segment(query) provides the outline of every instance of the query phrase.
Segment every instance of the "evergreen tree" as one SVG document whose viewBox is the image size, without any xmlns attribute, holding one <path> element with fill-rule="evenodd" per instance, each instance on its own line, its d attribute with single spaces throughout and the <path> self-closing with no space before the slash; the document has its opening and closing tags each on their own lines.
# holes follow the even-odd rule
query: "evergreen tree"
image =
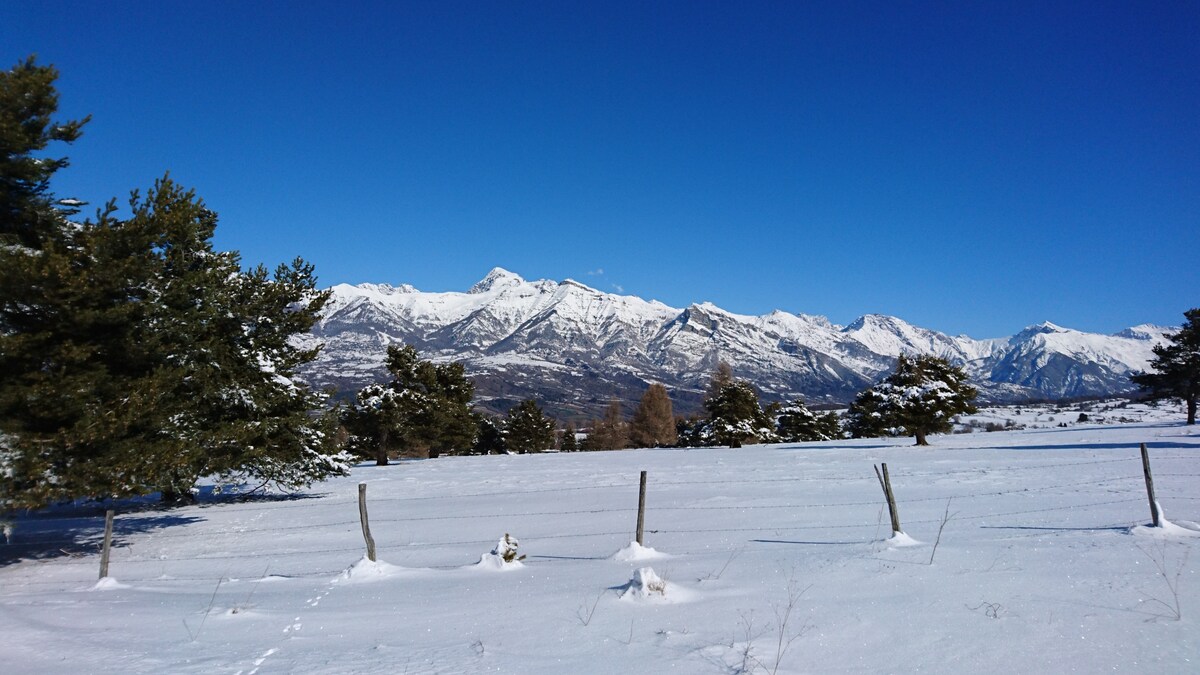
<svg viewBox="0 0 1200 675">
<path fill-rule="evenodd" d="M 672 405 L 666 389 L 662 384 L 655 383 L 650 385 L 640 402 L 630 425 L 630 442 L 635 447 L 672 447 L 677 441 L 677 436 Z"/>
<path fill-rule="evenodd" d="M 367 385 L 358 394 L 353 407 L 343 412 L 343 423 L 351 434 L 350 449 L 360 455 L 375 458 L 377 465 L 387 465 L 389 453 L 400 450 L 418 456 L 435 457 L 444 452 L 464 451 L 474 446 L 479 425 L 469 406 L 474 390 L 461 363 L 437 364 L 421 359 L 414 346 L 392 346 L 387 349 L 386 366 L 393 379 L 389 383 Z"/>
<path fill-rule="evenodd" d="M 689 417 L 677 417 L 675 421 L 676 437 L 677 435 L 676 447 L 702 447 L 709 444 L 705 436 L 708 426 L 707 419 L 694 415 Z"/>
<path fill-rule="evenodd" d="M 831 412 L 822 415 L 818 415 L 809 410 L 802 399 L 797 399 L 780 410 L 777 423 L 777 432 L 779 439 L 785 442 L 800 442 L 832 440 L 841 437 L 840 425 L 837 415 Z"/>
<path fill-rule="evenodd" d="M 1154 372 L 1133 375 L 1131 379 L 1154 399 L 1177 398 L 1185 402 L 1187 417 L 1187 425 L 1196 424 L 1197 402 L 1200 397 L 1200 308 L 1193 308 L 1184 313 L 1186 321 L 1178 332 L 1165 335 L 1170 344 L 1158 345 L 1152 349 L 1155 356 L 1150 365 Z"/>
<path fill-rule="evenodd" d="M 476 438 L 472 447 L 473 453 L 485 455 L 506 453 L 507 449 L 502 428 L 502 424 L 492 417 L 481 413 L 474 413 L 477 426 Z"/>
<path fill-rule="evenodd" d="M 57 235 L 42 237 L 39 250 L 6 247 L 0 270 L 0 321 L 7 329 L 0 341 L 0 431 L 7 435 L 5 498 L 9 504 L 35 505 L 75 497 L 125 497 L 159 490 L 165 500 L 187 498 L 199 476 L 214 475 L 227 482 L 252 481 L 293 489 L 347 470 L 346 460 L 328 449 L 329 420 L 313 415 L 324 399 L 293 380 L 296 367 L 315 358 L 316 351 L 293 347 L 293 338 L 309 331 L 328 296 L 317 292 L 311 266 L 300 261 L 277 269 L 272 279 L 263 267 L 243 273 L 237 253 L 214 252 L 211 241 L 218 219 L 195 195 L 164 177 L 143 199 L 134 192 L 128 218 L 117 218 L 114 203 L 98 213 L 96 221 L 61 227 Z"/>
<path fill-rule="evenodd" d="M 62 214 L 54 207 L 55 200 L 49 188 L 54 173 L 68 165 L 67 158 L 51 158 L 38 155 L 54 142 L 71 143 L 78 139 L 90 117 L 75 122 L 52 119 L 58 110 L 58 94 L 54 84 L 59 72 L 52 66 L 39 66 L 31 55 L 8 70 L 0 73 L 0 247 L 18 246 L 36 250 L 43 248 L 47 238 L 62 239 Z"/>
<path fill-rule="evenodd" d="M 757 394 L 748 382 L 736 379 L 721 387 L 715 395 L 704 402 L 704 406 L 709 414 L 708 428 L 704 434 L 712 443 L 737 448 L 746 443 L 771 442 L 775 440 L 773 421 L 760 405 Z"/>
<path fill-rule="evenodd" d="M 880 383 L 860 394 L 851 410 L 852 433 L 860 433 L 871 428 L 904 428 L 907 434 L 915 436 L 917 445 L 928 445 L 927 436 L 933 433 L 946 433 L 952 430 L 954 416 L 976 412 L 973 402 L 977 390 L 967 382 L 967 377 L 963 370 L 938 357 L 924 355 L 915 357 L 901 355 L 894 373 Z"/>
<path fill-rule="evenodd" d="M 522 454 L 544 451 L 554 446 L 554 421 L 544 416 L 541 409 L 533 399 L 523 401 L 508 411 L 505 427 L 505 438 L 508 448 Z"/>
<path fill-rule="evenodd" d="M 890 418 L 885 417 L 884 412 L 886 403 L 884 395 L 872 387 L 862 391 L 850 405 L 846 415 L 845 429 L 852 438 L 873 438 L 896 435 L 893 427 L 889 426 Z"/>
<path fill-rule="evenodd" d="M 311 267 L 299 261 L 270 279 L 264 269 L 242 272 L 237 254 L 214 252 L 211 241 L 217 218 L 192 193 L 163 178 L 143 199 L 134 192 L 128 218 L 118 217 L 114 202 L 96 214 L 96 221 L 67 223 L 73 210 L 56 210 L 49 180 L 68 160 L 33 156 L 55 141 L 74 142 L 86 121 L 53 121 L 57 108 L 56 71 L 29 59 L 0 75 L 0 433 L 0 508 L 31 507 L 69 498 L 126 497 L 160 490 L 165 498 L 188 496 L 198 476 L 214 474 L 226 481 L 256 481 L 292 489 L 347 469 L 345 458 L 327 451 L 328 418 L 312 414 L 321 408 L 321 398 L 293 380 L 295 368 L 315 357 L 315 351 L 294 348 L 291 338 L 308 331 L 328 296 L 316 292 Z"/>
<path fill-rule="evenodd" d="M 559 448 L 561 452 L 574 452 L 579 450 L 576 435 L 576 429 L 573 423 L 568 421 L 562 432 Z"/>
</svg>

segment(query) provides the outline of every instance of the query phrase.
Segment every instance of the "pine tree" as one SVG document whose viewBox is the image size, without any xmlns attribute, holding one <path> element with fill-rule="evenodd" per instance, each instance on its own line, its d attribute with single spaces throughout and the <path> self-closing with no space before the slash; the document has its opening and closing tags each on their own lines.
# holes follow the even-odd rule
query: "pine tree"
<svg viewBox="0 0 1200 675">
<path fill-rule="evenodd" d="M 477 427 L 476 437 L 472 449 L 473 453 L 483 455 L 502 454 L 507 451 L 501 422 L 490 416 L 479 413 L 474 413 Z"/>
<path fill-rule="evenodd" d="M 775 438 L 774 433 L 774 423 L 760 405 L 757 394 L 748 382 L 736 379 L 721 388 L 714 397 L 706 401 L 704 405 L 709 414 L 709 428 L 708 435 L 715 444 L 737 448 L 746 443 L 772 442 Z"/>
<path fill-rule="evenodd" d="M 901 355 L 894 373 L 880 383 L 860 394 L 851 409 L 851 428 L 853 433 L 882 429 L 903 427 L 908 434 L 915 436 L 917 445 L 928 445 L 927 436 L 933 433 L 947 433 L 952 429 L 954 416 L 976 412 L 973 402 L 977 390 L 967 382 L 967 377 L 963 370 L 938 357 L 924 355 L 915 357 Z"/>
<path fill-rule="evenodd" d="M 650 385 L 640 402 L 630 425 L 630 442 L 635 447 L 672 447 L 677 441 L 677 436 L 672 405 L 667 390 L 662 384 L 655 383 Z"/>
<path fill-rule="evenodd" d="M 802 399 L 798 399 L 780 409 L 777 424 L 777 434 L 782 442 L 803 442 L 832 440 L 841 437 L 840 426 L 837 415 L 831 412 L 822 415 L 818 415 L 809 410 Z"/>
<path fill-rule="evenodd" d="M 884 412 L 886 405 L 885 397 L 873 387 L 862 391 L 850 405 L 846 415 L 845 429 L 852 438 L 874 438 L 895 435 L 890 424 L 890 418 L 885 417 Z"/>
<path fill-rule="evenodd" d="M 554 446 L 554 421 L 544 416 L 541 409 L 533 399 L 522 401 L 508 411 L 505 429 L 505 438 L 508 448 L 522 454 L 541 452 Z"/>
<path fill-rule="evenodd" d="M 200 476 L 215 475 L 222 481 L 296 488 L 348 469 L 347 462 L 328 448 L 329 419 L 314 415 L 324 399 L 293 380 L 296 367 L 315 358 L 316 352 L 293 347 L 293 338 L 310 330 L 328 296 L 317 292 L 311 266 L 300 261 L 277 269 L 273 278 L 262 267 L 243 273 L 237 253 L 214 252 L 211 242 L 218 218 L 193 194 L 164 177 L 143 198 L 134 192 L 128 218 L 117 218 L 114 203 L 98 213 L 97 220 L 62 228 L 61 236 L 43 238 L 41 251 L 18 255 L 3 267 L 0 320 L 9 330 L 0 339 L 0 429 L 10 437 L 6 489 L 13 500 L 30 506 L 75 497 L 125 497 L 159 490 L 165 500 L 187 498 Z"/>
<path fill-rule="evenodd" d="M 69 165 L 67 158 L 50 158 L 39 155 L 53 142 L 72 143 L 79 138 L 90 117 L 75 121 L 53 120 L 58 108 L 58 93 L 54 85 L 59 73 L 53 66 L 39 66 L 31 55 L 7 71 L 0 72 L 0 247 L 18 246 L 35 250 L 42 249 L 47 238 L 62 239 L 62 214 L 56 208 L 49 184 L 55 172 Z"/>
<path fill-rule="evenodd" d="M 1150 365 L 1154 372 L 1134 374 L 1131 379 L 1154 399 L 1175 398 L 1183 400 L 1186 407 L 1187 425 L 1196 424 L 1197 403 L 1200 398 L 1200 308 L 1194 308 L 1184 312 L 1186 321 L 1178 332 L 1165 335 L 1170 344 L 1158 345 L 1152 349 L 1155 356 Z"/>
<path fill-rule="evenodd" d="M 343 411 L 343 423 L 351 434 L 349 449 L 360 455 L 375 458 L 377 465 L 387 465 L 389 452 L 403 451 L 413 455 L 435 457 L 442 452 L 463 451 L 473 447 L 479 427 L 477 419 L 471 413 L 470 404 L 474 391 L 473 384 L 466 378 L 463 366 L 458 363 L 437 364 L 421 359 L 415 347 L 391 345 L 387 351 L 386 366 L 393 379 L 388 383 L 367 385 L 358 393 L 353 407 Z"/>
<path fill-rule="evenodd" d="M 0 77 L 0 321 L 0 508 L 33 507 L 64 499 L 124 497 L 160 491 L 165 499 L 188 496 L 199 476 L 215 474 L 220 480 L 295 488 L 348 469 L 345 458 L 328 450 L 328 418 L 316 414 L 323 400 L 293 379 L 295 368 L 315 357 L 315 351 L 294 348 L 293 338 L 309 330 L 328 295 L 316 292 L 312 268 L 301 261 L 278 269 L 272 280 L 263 268 L 243 273 L 237 253 L 214 252 L 211 240 L 218 218 L 192 193 L 164 178 L 143 198 L 134 192 L 128 218 L 118 217 L 114 202 L 83 223 L 67 223 L 74 210 L 57 210 L 49 180 L 68 160 L 33 156 L 55 141 L 74 142 L 86 121 L 53 121 L 57 106 L 56 71 L 29 58 Z"/>
<path fill-rule="evenodd" d="M 574 452 L 579 450 L 576 436 L 577 432 L 573 423 L 568 421 L 562 432 L 559 446 L 560 452 Z"/>
</svg>

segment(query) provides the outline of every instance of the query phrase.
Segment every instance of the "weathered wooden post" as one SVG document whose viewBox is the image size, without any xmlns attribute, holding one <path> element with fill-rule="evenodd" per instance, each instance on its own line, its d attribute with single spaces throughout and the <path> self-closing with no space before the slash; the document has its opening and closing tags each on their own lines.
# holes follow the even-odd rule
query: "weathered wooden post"
<svg viewBox="0 0 1200 675">
<path fill-rule="evenodd" d="M 114 514 L 114 510 L 110 509 L 106 511 L 105 520 L 105 526 L 99 575 L 100 580 L 108 577 Z"/>
<path fill-rule="evenodd" d="M 366 502 L 366 483 L 360 483 L 358 486 L 359 508 L 362 530 L 367 549 L 367 556 L 370 561 L 375 562 L 376 558 L 375 545 L 369 527 L 368 516 Z"/>
<path fill-rule="evenodd" d="M 636 532 L 636 540 L 639 545 L 643 545 L 645 500 L 646 494 L 647 471 L 642 470 L 640 473 L 639 499 Z"/>
<path fill-rule="evenodd" d="M 892 529 L 894 533 L 902 532 L 899 519 L 898 512 L 890 483 L 890 478 L 886 463 L 881 463 L 882 469 L 882 475 L 878 466 L 874 467 L 878 479 L 885 496 L 889 511 Z"/>
<path fill-rule="evenodd" d="M 1153 527 L 1162 527 L 1162 521 L 1155 493 L 1147 448 L 1145 443 L 1140 443 L 1140 449 L 1146 486 L 1152 518 Z"/>
</svg>

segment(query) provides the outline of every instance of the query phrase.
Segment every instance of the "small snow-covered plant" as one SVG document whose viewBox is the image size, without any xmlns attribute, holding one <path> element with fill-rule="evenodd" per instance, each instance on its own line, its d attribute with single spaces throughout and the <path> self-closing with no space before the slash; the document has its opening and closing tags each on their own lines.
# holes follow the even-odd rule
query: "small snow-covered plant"
<svg viewBox="0 0 1200 675">
<path fill-rule="evenodd" d="M 625 590 L 623 597 L 648 598 L 656 595 L 665 596 L 667 589 L 667 581 L 662 578 L 651 567 L 644 567 L 636 570 Z"/>
<path fill-rule="evenodd" d="M 1162 606 L 1166 610 L 1165 614 L 1152 617 L 1149 621 L 1159 618 L 1165 618 L 1176 621 L 1180 621 L 1182 617 L 1180 598 L 1180 582 L 1183 571 L 1187 564 L 1190 549 L 1186 549 L 1172 572 L 1168 561 L 1167 544 L 1161 540 L 1156 548 L 1145 548 L 1137 546 L 1152 562 L 1156 571 L 1167 587 L 1167 592 L 1163 598 L 1153 597 L 1148 598 L 1145 602 Z"/>
<path fill-rule="evenodd" d="M 5 520 L 0 522 L 0 530 L 2 530 L 4 536 L 7 544 L 11 543 L 11 539 L 13 532 L 13 522 Z"/>
<path fill-rule="evenodd" d="M 519 544 L 518 540 L 505 533 L 491 553 L 496 556 L 498 556 L 506 563 L 511 563 L 525 559 L 526 555 L 518 555 L 517 551 Z"/>
</svg>

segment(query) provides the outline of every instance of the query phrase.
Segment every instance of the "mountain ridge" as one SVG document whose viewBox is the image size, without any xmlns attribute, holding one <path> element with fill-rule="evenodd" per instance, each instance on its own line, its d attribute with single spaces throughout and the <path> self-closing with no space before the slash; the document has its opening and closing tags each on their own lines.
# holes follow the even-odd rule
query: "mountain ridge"
<svg viewBox="0 0 1200 675">
<path fill-rule="evenodd" d="M 1006 338 L 975 339 L 965 335 L 952 336 L 887 315 L 867 314 L 842 327 L 824 317 L 776 310 L 759 316 L 736 314 L 705 301 L 678 308 L 632 295 L 609 294 L 572 279 L 531 281 L 498 266 L 464 292 L 423 292 L 407 284 L 341 284 L 331 287 L 331 298 L 307 342 L 325 344 L 319 357 L 300 372 L 307 382 L 346 393 L 387 377 L 382 364 L 388 344 L 412 343 L 427 359 L 462 361 L 475 380 L 480 406 L 500 413 L 520 398 L 539 398 L 556 416 L 594 416 L 611 398 L 623 401 L 628 412 L 651 382 L 660 382 L 670 389 L 678 412 L 696 412 L 709 377 L 719 361 L 729 362 L 737 376 L 753 381 L 768 401 L 802 397 L 811 403 L 843 403 L 891 371 L 899 354 L 934 354 L 964 367 L 985 399 L 998 402 L 1114 395 L 1134 391 L 1128 375 L 1148 367 L 1153 348 L 1171 328 L 1142 324 L 1108 335 L 1081 332 L 1043 321 Z"/>
</svg>

